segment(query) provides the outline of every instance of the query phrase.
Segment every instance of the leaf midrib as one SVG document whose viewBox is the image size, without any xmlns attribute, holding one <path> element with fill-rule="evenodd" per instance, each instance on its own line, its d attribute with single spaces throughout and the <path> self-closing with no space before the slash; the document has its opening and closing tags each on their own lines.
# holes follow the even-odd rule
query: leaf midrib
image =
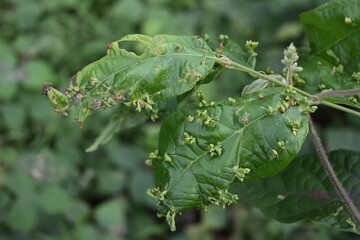
<svg viewBox="0 0 360 240">
<path fill-rule="evenodd" d="M 206 154 L 210 152 L 209 151 L 205 151 L 205 152 L 192 161 L 190 163 L 179 175 L 169 187 L 169 188 L 165 190 L 168 192 L 175 186 L 178 181 L 185 173 L 189 168 L 191 168 L 194 163 L 195 163 Z M 259 116 L 252 121 L 251 120 L 248 124 L 241 128 L 234 131 L 235 132 L 228 137 L 222 141 L 218 143 L 221 144 L 233 137 L 235 135 L 243 131 L 249 126 L 251 125 L 258 120 L 259 120 L 268 115 L 267 113 L 266 113 Z M 201 194 L 201 190 L 199 193 Z"/>
<path fill-rule="evenodd" d="M 116 74 L 129 68 L 143 63 L 147 61 L 151 60 L 155 58 L 165 57 L 172 56 L 182 56 L 195 57 L 199 57 L 204 58 L 203 55 L 188 54 L 178 53 L 173 53 L 169 54 L 166 54 L 158 56 L 159 55 L 150 57 L 138 62 L 133 65 L 129 65 L 124 68 L 118 70 L 108 76 L 103 80 L 99 84 L 89 91 L 89 93 L 93 92 L 95 90 L 99 87 L 103 85 L 109 78 L 114 76 Z M 213 57 L 205 56 L 205 58 L 209 58 L 213 60 Z M 209 53 L 211 52 L 204 51 L 204 53 Z M 198 48 L 197 50 L 199 50 Z"/>
</svg>

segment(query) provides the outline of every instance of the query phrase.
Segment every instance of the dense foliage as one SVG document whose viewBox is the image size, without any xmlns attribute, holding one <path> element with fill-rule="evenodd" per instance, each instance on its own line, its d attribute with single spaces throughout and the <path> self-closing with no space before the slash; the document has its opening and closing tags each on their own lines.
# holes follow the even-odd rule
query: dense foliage
<svg viewBox="0 0 360 240">
<path fill-rule="evenodd" d="M 184 198 L 183 188 L 172 188 L 167 199 L 178 199 L 177 193 L 188 202 L 179 201 L 178 206 L 171 214 L 189 207 L 204 206 L 203 198 L 215 204 L 225 204 L 219 197 L 220 192 L 235 199 L 235 192 L 242 202 L 249 202 L 260 208 L 264 213 L 283 222 L 292 222 L 304 219 L 316 220 L 339 229 L 354 230 L 352 225 L 346 222 L 348 215 L 336 195 L 326 193 L 331 186 L 318 173 L 320 165 L 310 168 L 316 172 L 302 178 L 318 177 L 324 182 L 314 194 L 312 186 L 299 189 L 290 182 L 297 179 L 290 179 L 285 191 L 311 191 L 309 199 L 298 197 L 307 206 L 315 206 L 322 210 L 322 204 L 327 204 L 326 213 L 341 217 L 317 219 L 311 210 L 304 208 L 293 212 L 294 216 L 286 216 L 293 204 L 279 205 L 279 211 L 269 211 L 266 206 L 287 197 L 282 190 L 274 189 L 279 194 L 265 198 L 266 202 L 256 201 L 257 193 L 245 199 L 243 193 L 253 186 L 260 188 L 261 180 L 247 181 L 274 174 L 284 168 L 298 153 L 307 133 L 307 120 L 299 109 L 306 109 L 309 103 L 305 102 L 290 108 L 282 115 L 280 103 L 284 100 L 284 88 L 271 88 L 255 93 L 238 98 L 244 86 L 252 81 L 251 77 L 226 71 L 215 82 L 213 78 L 226 69 L 226 65 L 215 63 L 216 49 L 222 44 L 222 54 L 249 68 L 264 69 L 267 64 L 280 71 L 280 56 L 283 46 L 276 46 L 278 55 L 271 55 L 268 50 L 275 31 L 278 43 L 286 43 L 302 34 L 297 21 L 279 28 L 279 22 L 289 16 L 284 11 L 297 4 L 300 10 L 310 7 L 311 1 L 296 3 L 289 1 L 278 1 L 276 8 L 254 1 L 242 5 L 231 1 L 197 3 L 193 1 L 119 1 L 116 5 L 105 2 L 99 7 L 95 1 L 47 3 L 40 4 L 18 3 L 3 3 L 7 10 L 18 14 L 4 14 L 4 21 L 16 28 L 3 27 L 5 33 L 1 48 L 3 78 L 0 96 L 5 105 L 1 106 L 1 158 L 5 179 L 0 198 L 1 217 L 7 220 L 0 227 L 1 238 L 26 237 L 30 239 L 116 239 L 120 236 L 129 239 L 147 239 L 151 236 L 159 236 L 167 230 L 164 225 L 156 222 L 153 213 L 143 209 L 155 210 L 155 202 L 145 196 L 145 191 L 155 185 L 151 172 L 143 163 L 147 151 L 155 149 L 159 124 L 146 119 L 167 118 L 162 127 L 158 152 L 154 152 L 148 164 L 154 164 L 160 195 L 167 185 L 158 179 L 183 182 L 185 189 L 195 182 L 187 168 L 189 161 L 194 167 L 188 168 L 208 184 L 209 174 L 201 171 L 214 171 L 213 176 L 225 173 L 224 181 L 215 178 L 210 185 L 194 193 L 194 197 Z M 316 27 L 307 27 L 317 15 L 310 12 L 301 16 L 314 50 L 311 56 L 298 64 L 306 69 L 294 78 L 295 85 L 312 94 L 328 89 L 339 90 L 357 88 L 356 76 L 349 80 L 357 68 L 349 63 L 358 55 L 342 56 L 341 47 L 325 45 L 328 53 L 315 50 L 324 48 L 316 41 Z M 199 235 L 211 238 L 210 231 L 243 227 L 243 208 L 235 206 L 233 220 L 228 220 L 224 212 L 211 205 L 199 224 L 192 213 L 185 214 L 180 222 L 192 223 L 187 231 L 173 236 L 181 239 L 194 238 Z M 116 107 L 91 116 L 82 129 L 54 115 L 39 94 L 39 86 L 45 81 L 62 85 L 60 79 L 74 74 L 90 60 L 94 60 L 107 50 L 108 55 L 86 68 L 69 80 L 73 87 L 63 94 L 48 85 L 43 88 L 58 113 L 68 114 L 68 109 L 73 110 L 76 120 L 83 124 L 94 110 Z M 260 142 L 269 159 L 279 162 L 278 166 L 264 166 L 265 171 L 254 171 L 263 164 L 240 149 L 233 149 L 240 138 L 231 138 L 236 133 L 247 138 L 247 147 L 253 147 L 255 142 Z M 272 59 L 258 63 L 255 68 L 254 52 L 247 51 L 222 35 L 219 40 L 211 38 L 209 42 L 197 37 L 194 28 L 213 36 L 222 31 L 232 37 L 242 36 L 235 42 L 240 42 L 249 37 L 261 41 L 257 51 L 259 58 Z M 266 239 L 284 236 L 295 230 L 297 225 L 290 225 L 287 231 L 267 219 L 270 230 L 258 233 L 235 230 L 221 235 L 244 236 L 248 234 L 255 238 L 262 238 L 261 234 L 267 234 Z M 208 99 L 221 99 L 226 101 L 213 103 L 198 94 L 198 103 L 184 107 L 167 117 L 180 104 L 187 101 L 188 91 L 210 82 L 203 91 L 208 91 Z M 350 125 L 346 131 L 326 130 L 329 137 L 325 139 L 329 148 L 339 147 L 337 133 L 343 137 L 352 132 L 350 124 L 357 125 L 359 120 L 341 118 Z M 352 27 L 345 35 L 357 40 L 355 28 L 360 26 L 353 5 L 345 15 L 353 22 L 349 25 L 341 16 L 341 27 Z M 196 36 L 185 38 L 159 34 L 153 38 L 142 35 L 131 35 L 106 47 L 104 43 L 120 36 L 139 31 L 151 35 L 161 32 Z M 305 164 L 300 156 L 283 172 L 273 177 L 274 181 L 291 178 L 293 169 Z M 344 98 L 326 98 L 326 100 L 358 107 L 358 95 Z M 84 155 L 83 150 L 93 151 L 110 140 L 115 132 L 135 126 L 131 131 L 123 131 L 119 137 L 90 154 Z M 250 159 L 241 166 L 228 156 L 230 151 Z M 245 13 L 251 11 L 265 11 L 264 19 L 252 18 Z M 122 46 L 122 40 L 135 40 L 145 44 L 143 49 L 138 45 Z M 330 155 L 347 158 L 356 159 L 357 153 L 341 152 Z M 171 206 L 163 200 L 160 209 L 165 216 Z M 254 29 L 266 22 L 269 26 L 258 34 Z M 262 130 L 258 127 L 279 121 L 281 124 Z M 278 133 L 274 139 L 261 141 L 263 135 Z M 233 180 L 240 181 L 237 188 L 227 191 Z M 356 141 L 341 145 L 358 150 Z M 288 127 L 299 119 L 300 125 L 295 131 Z M 265 20 L 277 14 L 281 15 L 278 22 Z M 175 11 L 175 18 L 167 22 L 162 21 L 163 17 L 172 16 Z M 290 97 L 300 102 L 300 96 L 289 92 Z M 230 119 L 228 113 L 234 110 L 239 114 Z M 220 161 L 228 172 L 217 168 Z M 204 161 L 214 161 L 213 165 L 203 165 Z M 285 142 L 289 152 L 281 151 Z M 157 190 L 149 192 L 159 199 Z M 166 56 L 175 55 L 164 60 L 158 54 Z M 166 46 L 159 47 L 160 38 Z M 207 14 L 195 14 L 205 9 Z M 356 136 L 351 134 L 349 139 L 356 140 Z M 269 107 L 276 110 L 269 115 Z M 103 15 L 106 21 L 97 21 Z M 279 64 L 272 63 L 277 56 Z M 47 11 L 58 14 L 46 15 Z M 183 149 L 181 153 L 173 147 Z M 40 44 L 36 50 L 33 44 Z M 214 89 L 220 92 L 217 96 Z"/>
</svg>

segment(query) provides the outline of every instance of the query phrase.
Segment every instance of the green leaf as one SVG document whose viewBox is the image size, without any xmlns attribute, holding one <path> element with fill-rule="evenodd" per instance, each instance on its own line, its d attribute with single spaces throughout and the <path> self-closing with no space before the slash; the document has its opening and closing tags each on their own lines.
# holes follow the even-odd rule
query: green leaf
<svg viewBox="0 0 360 240">
<path fill-rule="evenodd" d="M 148 118 L 145 114 L 132 111 L 128 111 L 127 113 L 123 112 L 122 114 L 116 114 L 112 116 L 110 121 L 102 130 L 99 136 L 95 139 L 94 143 L 85 150 L 87 152 L 92 152 L 96 150 L 101 145 L 106 143 L 111 140 L 114 135 L 115 134 L 121 130 L 134 127 L 144 122 Z"/>
<path fill-rule="evenodd" d="M 16 65 L 17 59 L 15 54 L 12 48 L 6 43 L 0 40 L 0 77 L 1 75 L 0 84 L 0 101 L 9 101 L 16 96 L 18 89 L 19 82 L 23 73 L 20 69 L 16 69 Z"/>
<path fill-rule="evenodd" d="M 147 197 L 146 194 L 146 190 L 154 185 L 154 176 L 152 172 L 147 169 L 139 168 L 131 175 L 130 179 L 128 179 L 129 189 L 129 193 L 131 194 L 132 200 L 135 203 L 139 205 L 143 205 L 147 206 L 151 208 L 154 208 L 155 204 L 154 200 Z"/>
<path fill-rule="evenodd" d="M 95 240 L 99 239 L 100 234 L 95 226 L 94 226 L 90 224 L 82 224 L 78 227 L 77 226 L 76 231 L 74 235 L 76 236 L 76 239 L 83 240 Z"/>
<path fill-rule="evenodd" d="M 124 230 L 123 228 L 125 227 L 126 221 L 126 203 L 124 199 L 121 199 L 117 200 L 111 200 L 103 203 L 95 209 L 95 217 L 100 226 L 111 232 L 115 232 L 118 230 Z"/>
<path fill-rule="evenodd" d="M 34 195 L 34 191 L 36 184 L 36 183 L 33 178 L 29 177 L 27 174 L 22 171 L 18 170 L 15 171 L 7 173 L 5 180 L 5 185 L 13 192 L 20 196 L 26 196 L 26 197 L 30 196 L 30 197 Z"/>
<path fill-rule="evenodd" d="M 152 103 L 180 95 L 190 90 L 201 80 L 212 71 L 214 63 L 214 55 L 211 50 L 201 38 L 164 35 L 156 35 L 153 37 L 136 34 L 134 35 L 129 35 L 109 45 L 108 54 L 101 59 L 87 66 L 73 77 L 70 81 L 70 86 L 66 94 L 66 101 L 60 93 L 54 93 L 49 89 L 48 94 L 55 95 L 55 97 L 51 96 L 50 100 L 57 111 L 57 104 L 61 114 L 70 107 L 74 108 L 77 122 L 83 124 L 92 112 L 97 109 L 101 108 L 105 109 L 114 105 L 116 101 L 124 102 L 129 105 L 136 105 L 136 109 L 140 112 L 142 107 L 154 111 Z M 145 49 L 142 55 L 137 55 L 124 49 L 119 48 L 119 43 L 128 41 L 142 44 Z M 66 106 L 61 106 L 66 102 Z"/>
<path fill-rule="evenodd" d="M 303 13 L 300 17 L 308 37 L 315 46 L 316 48 L 315 53 L 320 55 L 329 61 L 332 58 L 326 54 L 327 50 L 331 49 L 340 60 L 340 63 L 349 71 L 358 71 L 357 63 L 360 63 L 360 56 L 357 50 L 360 43 L 360 2 L 357 0 L 333 0 L 313 10 Z"/>
<path fill-rule="evenodd" d="M 149 117 L 152 118 L 151 114 L 145 111 L 139 112 L 135 111 L 135 109 L 128 107 L 124 105 L 120 105 L 119 109 L 119 113 L 112 116 L 110 121 L 101 132 L 92 145 L 88 147 L 85 151 L 90 152 L 97 150 L 98 147 L 110 141 L 116 133 L 120 132 L 126 129 L 135 127 L 145 122 Z M 155 103 L 154 107 L 158 110 L 157 114 L 160 116 L 168 115 L 174 111 L 179 103 L 190 93 L 190 91 L 179 96 L 169 99 L 161 101 Z"/>
<path fill-rule="evenodd" d="M 227 40 L 223 45 L 224 47 L 225 48 L 221 49 L 223 55 L 227 56 L 227 57 L 236 62 L 249 68 L 254 69 L 256 64 L 256 57 L 243 50 L 242 47 L 235 42 L 231 40 Z"/>
<path fill-rule="evenodd" d="M 351 75 L 350 75 L 345 72 L 341 74 L 337 73 L 334 73 L 334 66 L 330 63 L 322 58 L 315 56 L 309 56 L 301 61 L 300 65 L 305 69 L 297 75 L 301 78 L 299 79 L 295 74 L 294 80 L 296 85 L 300 87 L 305 91 L 312 94 L 316 94 L 328 91 L 341 90 L 347 90 L 356 89 L 360 88 L 360 84 L 352 79 Z M 322 99 L 335 103 L 343 104 L 358 108 L 360 108 L 360 94 L 350 96 L 323 96 Z"/>
<path fill-rule="evenodd" d="M 355 229 L 346 221 L 350 216 L 346 207 L 338 195 L 336 191 L 322 166 L 321 161 L 316 154 L 302 156 L 297 158 L 283 171 L 278 175 L 263 179 L 260 179 L 243 184 L 237 184 L 233 186 L 233 190 L 238 194 L 241 201 L 245 201 L 259 208 L 267 216 L 274 218 L 281 222 L 288 223 L 304 220 L 310 220 L 324 224 L 333 229 L 348 231 L 359 233 L 359 229 Z M 345 189 L 353 200 L 359 211 L 360 210 L 359 191 L 359 187 L 360 177 L 358 169 L 360 169 L 360 153 L 346 150 L 339 150 L 328 154 L 329 159 L 336 174 Z"/>
<path fill-rule="evenodd" d="M 259 91 L 266 88 L 266 87 L 270 86 L 271 82 L 267 81 L 269 80 L 261 79 L 261 78 L 254 81 L 250 84 L 245 86 L 242 91 L 242 96 L 258 91 Z M 269 75 L 269 77 L 271 77 L 276 80 L 286 82 L 283 77 L 282 77 L 279 75 Z"/>
<path fill-rule="evenodd" d="M 38 60 L 34 60 L 29 62 L 25 65 L 25 67 L 27 78 L 23 85 L 26 89 L 38 91 L 40 87 L 44 82 L 53 81 L 54 81 L 55 77 L 55 74 L 48 63 Z"/>
<path fill-rule="evenodd" d="M 177 213 L 192 207 L 206 207 L 209 203 L 222 204 L 233 202 L 237 198 L 226 191 L 235 180 L 248 181 L 276 174 L 284 168 L 298 153 L 308 132 L 308 122 L 304 113 L 309 106 L 299 94 L 293 95 L 283 88 L 269 88 L 250 94 L 236 100 L 221 102 L 200 109 L 197 105 L 190 105 L 175 112 L 162 125 L 159 138 L 159 157 L 152 160 L 156 177 L 156 188 L 148 191 L 149 195 L 160 200 L 159 209 L 163 215 L 167 212 Z M 296 104 L 290 108 L 284 98 Z M 259 93 L 264 97 L 259 99 Z"/>
<path fill-rule="evenodd" d="M 58 186 L 56 185 L 47 185 L 44 190 L 38 195 L 40 206 L 46 213 L 53 214 L 58 214 L 63 212 L 69 208 L 70 208 L 73 202 L 72 198 L 68 195 L 68 193 Z"/>
<path fill-rule="evenodd" d="M 8 215 L 6 219 L 7 223 L 16 231 L 28 232 L 32 230 L 36 225 L 38 221 L 37 209 L 36 209 L 35 205 L 31 203 L 25 199 L 19 198 L 21 199 L 16 200 Z"/>
<path fill-rule="evenodd" d="M 97 182 L 96 186 L 95 191 L 98 195 L 110 195 L 119 193 L 124 187 L 126 183 L 126 174 L 118 170 L 99 170 L 96 172 L 97 176 Z"/>
</svg>

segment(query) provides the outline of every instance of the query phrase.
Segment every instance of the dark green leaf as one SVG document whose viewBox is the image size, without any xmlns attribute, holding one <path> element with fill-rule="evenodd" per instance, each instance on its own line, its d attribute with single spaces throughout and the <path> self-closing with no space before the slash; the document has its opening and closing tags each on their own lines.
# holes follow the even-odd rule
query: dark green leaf
<svg viewBox="0 0 360 240">
<path fill-rule="evenodd" d="M 241 201 L 247 202 L 261 209 L 264 214 L 285 223 L 289 223 L 304 220 L 310 220 L 323 223 L 333 229 L 349 231 L 360 233 L 358 229 L 354 229 L 353 226 L 346 222 L 350 216 L 344 204 L 341 200 L 322 166 L 321 161 L 316 154 L 311 155 L 307 155 L 296 158 L 287 168 L 278 175 L 263 179 L 260 179 L 243 184 L 237 184 L 233 186 L 233 190 L 238 194 Z M 329 156 L 332 166 L 344 188 L 348 193 L 360 211 L 360 200 L 359 189 L 360 175 L 358 169 L 360 169 L 360 153 L 351 151 L 340 150 L 329 153 Z"/>
<path fill-rule="evenodd" d="M 124 101 L 130 105 L 136 105 L 137 109 L 141 112 L 141 107 L 145 107 L 151 111 L 153 103 L 159 101 L 180 95 L 192 89 L 197 82 L 201 80 L 212 71 L 214 63 L 213 59 L 214 55 L 211 50 L 201 38 L 193 37 L 186 37 L 166 35 L 157 35 L 153 37 L 138 34 L 134 35 L 129 35 L 115 42 L 108 46 L 108 55 L 89 65 L 79 72 L 70 81 L 70 87 L 65 96 L 51 88 L 50 88 L 47 94 L 56 111 L 64 114 L 72 106 L 74 107 L 77 121 L 83 124 L 89 116 L 91 112 L 99 108 L 107 108 L 115 105 L 115 100 Z M 124 49 L 119 48 L 119 42 L 138 42 L 143 45 L 145 49 L 142 55 L 137 55 L 133 52 L 129 52 Z M 120 95 L 127 99 L 119 99 Z"/>
<path fill-rule="evenodd" d="M 319 54 L 329 60 L 332 58 L 326 54 L 327 50 L 331 49 L 339 59 L 341 64 L 349 71 L 358 71 L 357 65 L 360 61 L 360 56 L 356 50 L 360 44 L 360 1 L 356 0 L 333 0 L 313 10 L 301 14 L 301 19 L 308 37 L 315 46 L 316 48 L 315 53 Z"/>
<path fill-rule="evenodd" d="M 309 107 L 307 103 L 303 105 L 304 100 L 301 96 L 289 94 L 284 88 L 268 88 L 258 92 L 254 93 L 235 100 L 217 103 L 212 106 L 201 108 L 196 105 L 190 105 L 175 112 L 163 123 L 160 133 L 159 152 L 158 157 L 152 158 L 156 177 L 156 186 L 160 189 L 154 189 L 148 194 L 161 200 L 159 206 L 162 213 L 169 211 L 177 213 L 192 207 L 205 207 L 212 202 L 220 204 L 225 202 L 216 202 L 221 195 L 232 196 L 226 191 L 238 177 L 243 182 L 276 174 L 284 168 L 298 153 L 308 132 L 308 124 L 304 110 Z M 290 103 L 293 98 L 296 106 L 284 108 L 285 112 L 281 113 L 283 105 L 287 103 L 284 99 L 286 94 L 290 99 Z M 245 174 L 241 178 L 240 169 L 249 169 Z M 211 118 L 214 124 L 209 123 Z"/>
<path fill-rule="evenodd" d="M 121 114 L 117 114 L 113 116 L 107 126 L 105 126 L 98 137 L 95 139 L 94 143 L 85 150 L 87 152 L 92 152 L 96 150 L 99 146 L 106 143 L 112 139 L 113 135 L 122 130 L 125 129 L 134 127 L 144 122 L 147 118 L 146 114 L 136 112 L 134 111 L 127 111 L 129 112 L 124 112 Z"/>
</svg>

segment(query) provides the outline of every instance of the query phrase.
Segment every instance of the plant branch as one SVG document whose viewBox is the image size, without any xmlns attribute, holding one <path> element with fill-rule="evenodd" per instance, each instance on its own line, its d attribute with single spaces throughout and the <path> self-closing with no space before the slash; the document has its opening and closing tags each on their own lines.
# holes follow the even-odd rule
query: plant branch
<svg viewBox="0 0 360 240">
<path fill-rule="evenodd" d="M 351 90 L 340 90 L 324 92 L 317 94 L 315 95 L 319 97 L 328 96 L 341 96 L 352 95 L 360 93 L 360 89 L 355 89 Z"/>
<path fill-rule="evenodd" d="M 351 109 L 338 105 L 324 100 L 320 99 L 320 104 L 330 107 L 331 107 L 338 110 L 354 115 L 358 117 L 360 117 L 360 112 L 355 111 Z"/>
<path fill-rule="evenodd" d="M 310 114 L 306 114 L 309 122 L 309 127 L 313 140 L 314 143 L 323 165 L 330 179 L 338 192 L 338 193 L 342 199 L 357 223 L 357 224 L 360 228 L 360 214 L 350 197 L 343 187 L 336 175 L 326 155 L 326 153 L 324 147 L 323 147 L 310 116 Z"/>
<path fill-rule="evenodd" d="M 289 87 L 289 84 L 279 81 L 259 72 L 250 68 L 244 66 L 238 63 L 234 62 L 229 59 L 217 58 L 212 58 L 214 61 L 222 65 L 226 66 L 230 66 L 234 69 L 235 69 L 246 72 L 255 77 L 256 77 L 267 80 L 281 86 L 285 87 Z M 323 100 L 321 100 L 320 103 L 326 106 L 334 108 L 344 112 L 349 113 L 358 117 L 360 117 L 360 112 L 355 111 L 351 109 Z M 310 98 L 316 98 L 320 95 L 312 95 L 295 87 L 293 87 L 294 90 L 303 95 Z"/>
<path fill-rule="evenodd" d="M 267 80 L 276 84 L 279 85 L 286 87 L 289 87 L 289 84 L 281 82 L 266 75 L 252 69 L 244 66 L 238 63 L 232 61 L 226 60 L 219 58 L 214 58 L 215 62 L 216 62 L 223 65 L 227 65 L 239 70 L 242 71 L 246 72 L 253 76 L 263 79 Z M 310 94 L 299 89 L 295 87 L 293 87 L 293 89 L 303 95 L 308 97 L 312 98 L 314 97 Z"/>
</svg>

